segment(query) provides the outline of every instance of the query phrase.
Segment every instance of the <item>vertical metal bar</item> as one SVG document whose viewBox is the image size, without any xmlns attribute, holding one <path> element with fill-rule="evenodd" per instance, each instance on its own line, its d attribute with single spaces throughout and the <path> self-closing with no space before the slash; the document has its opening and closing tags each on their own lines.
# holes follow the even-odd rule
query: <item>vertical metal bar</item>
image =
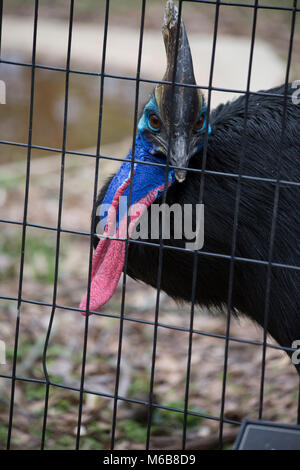
<svg viewBox="0 0 300 470">
<path fill-rule="evenodd" d="M 185 391 L 184 414 L 183 432 L 182 439 L 182 450 L 185 450 L 186 445 L 187 429 L 188 409 L 189 393 L 191 370 L 192 347 L 193 333 L 194 318 L 195 302 L 197 281 L 198 267 L 198 258 L 196 250 L 193 256 L 193 266 L 192 289 L 192 293 L 191 300 L 192 302 L 190 314 L 189 336 L 188 355 L 187 362 L 186 385 Z"/>
<path fill-rule="evenodd" d="M 120 377 L 122 350 L 123 333 L 124 323 L 125 297 L 126 293 L 126 282 L 128 258 L 128 248 L 129 238 L 128 234 L 129 218 L 127 213 L 127 234 L 125 242 L 125 260 L 124 265 L 122 289 L 121 310 L 120 314 L 119 337 L 117 358 L 116 377 L 114 395 L 113 416 L 112 423 L 111 444 L 111 448 L 113 451 L 115 444 L 115 438 L 117 414 L 119 382 Z M 134 162 L 135 156 L 135 144 L 138 115 L 139 96 L 140 84 L 140 75 L 142 55 L 145 16 L 146 4 L 146 0 L 142 0 L 140 26 L 140 31 L 138 55 L 136 79 L 135 109 L 134 112 L 133 139 L 132 151 L 131 168 L 130 172 L 131 176 L 129 191 L 129 200 L 128 207 L 130 207 L 132 195 Z"/>
<path fill-rule="evenodd" d="M 300 425 L 300 376 L 299 379 L 298 394 L 298 402 L 297 417 L 297 424 Z"/>
<path fill-rule="evenodd" d="M 2 32 L 3 16 L 3 0 L 0 0 L 0 64 L 1 62 L 1 58 L 2 42 Z"/>
<path fill-rule="evenodd" d="M 16 372 L 18 348 L 18 344 L 20 328 L 20 320 L 21 312 L 23 280 L 24 268 L 25 252 L 27 220 L 30 176 L 31 153 L 32 135 L 34 100 L 35 70 L 36 52 L 37 27 L 38 19 L 38 13 L 39 1 L 35 0 L 34 18 L 33 37 L 31 73 L 31 83 L 30 102 L 29 119 L 28 136 L 27 159 L 26 176 L 24 200 L 24 206 L 22 228 L 21 255 L 20 260 L 19 280 L 16 323 L 14 348 L 12 370 L 11 395 L 10 399 L 9 420 L 7 442 L 7 449 L 10 449 L 13 422 L 16 376 Z"/>
<path fill-rule="evenodd" d="M 59 255 L 60 255 L 61 228 L 62 206 L 63 202 L 64 180 L 65 159 L 66 151 L 66 139 L 67 133 L 69 90 L 69 74 L 71 54 L 73 20 L 74 4 L 74 0 L 70 0 L 69 22 L 68 43 L 66 65 L 65 93 L 64 110 L 62 145 L 62 147 L 60 181 L 59 198 L 57 224 L 56 249 L 54 275 L 52 309 L 47 330 L 43 354 L 43 368 L 46 381 L 46 385 L 45 402 L 42 433 L 41 444 L 41 449 L 44 449 L 45 445 L 49 399 L 50 385 L 50 381 L 47 366 L 47 351 L 51 334 L 56 308 L 56 304 L 58 281 Z"/>
<path fill-rule="evenodd" d="M 297 417 L 297 424 L 299 424 L 300 426 L 300 376 L 299 378 L 298 394 L 298 402 Z"/>
<path fill-rule="evenodd" d="M 208 89 L 207 112 L 208 119 L 207 120 L 207 126 L 205 131 L 202 164 L 202 171 L 200 179 L 199 203 L 202 204 L 204 197 L 205 173 L 207 157 L 208 141 L 208 132 L 210 120 L 211 98 L 213 77 L 214 71 L 215 60 L 217 39 L 220 7 L 220 0 L 217 0 L 216 3 L 214 25 L 214 29 L 212 51 L 210 69 Z M 185 394 L 184 417 L 182 443 L 182 448 L 184 451 L 186 444 L 187 422 L 189 393 L 190 377 L 191 366 L 193 329 L 194 315 L 194 308 L 196 291 L 198 268 L 198 258 L 197 253 L 199 252 L 195 250 L 193 264 L 192 289 L 192 296 L 191 300 L 192 302 L 190 314 L 190 327 L 189 340 L 187 364 L 186 387 Z"/>
<path fill-rule="evenodd" d="M 147 426 L 146 449 L 147 451 L 150 446 L 153 405 L 153 397 L 154 383 L 156 360 L 158 329 L 159 308 L 161 285 L 163 261 L 164 244 L 162 238 L 162 234 L 160 229 L 159 238 L 159 248 L 157 278 L 157 285 L 156 287 L 157 291 L 155 311 L 154 328 L 153 339 L 152 356 L 148 407 L 148 421 Z M 174 93 L 176 85 L 176 78 L 177 62 L 180 31 L 180 26 L 178 26 L 177 30 L 174 61 L 174 66 L 171 87 L 172 85 L 171 102 L 171 116 L 173 115 L 175 103 L 174 102 Z M 170 126 L 168 142 L 168 148 L 165 169 L 165 174 L 164 189 L 162 199 L 162 203 L 164 204 L 166 200 L 167 183 L 168 179 L 170 155 L 171 141 L 173 130 L 173 124 L 171 121 Z M 181 23 L 182 11 L 182 6 L 183 0 L 179 0 L 178 11 L 178 25 Z"/>
<path fill-rule="evenodd" d="M 219 448 L 222 449 L 223 445 L 223 435 L 224 415 L 226 394 L 227 372 L 228 364 L 229 342 L 231 319 L 232 295 L 233 291 L 234 275 L 235 261 L 234 259 L 236 247 L 239 215 L 241 192 L 241 178 L 243 174 L 243 169 L 246 152 L 247 138 L 247 124 L 250 90 L 250 86 L 253 62 L 254 47 L 255 43 L 258 8 L 258 0 L 255 0 L 255 4 L 253 12 L 253 17 L 251 41 L 246 92 L 245 97 L 245 111 L 243 129 L 242 150 L 240 159 L 236 193 L 232 240 L 230 265 L 229 270 L 229 282 L 228 293 L 227 310 L 226 333 L 222 388 L 221 410 L 220 415 L 219 440 Z"/>
<path fill-rule="evenodd" d="M 80 446 L 80 434 L 82 418 L 84 387 L 86 360 L 88 337 L 88 324 L 89 318 L 88 314 L 90 303 L 90 295 L 93 251 L 93 244 L 94 222 L 96 214 L 96 206 L 98 183 L 98 176 L 100 160 L 100 152 L 102 128 L 103 107 L 104 91 L 104 79 L 106 58 L 107 40 L 108 30 L 109 14 L 110 0 L 106 0 L 105 15 L 104 31 L 102 51 L 102 60 L 100 80 L 99 114 L 98 121 L 97 143 L 96 150 L 96 155 L 94 177 L 93 204 L 92 216 L 90 232 L 90 241 L 89 264 L 88 277 L 87 298 L 85 324 L 84 339 L 82 362 L 79 406 L 78 415 L 76 445 L 76 450 L 78 450 Z"/>
<path fill-rule="evenodd" d="M 205 131 L 203 152 L 202 169 L 201 177 L 200 182 L 200 203 L 203 203 L 204 195 L 205 177 L 205 173 L 207 158 L 208 139 L 209 135 L 208 132 L 210 120 L 211 101 L 212 87 L 214 70 L 215 62 L 216 49 L 218 30 L 220 10 L 221 0 L 216 0 L 215 12 L 214 29 L 212 51 L 209 80 L 208 90 L 207 109 L 207 125 Z"/>
<path fill-rule="evenodd" d="M 280 142 L 278 155 L 277 176 L 276 180 L 274 198 L 270 239 L 268 258 L 266 292 L 264 314 L 264 334 L 263 339 L 262 362 L 261 380 L 260 389 L 259 419 L 262 419 L 263 411 L 264 386 L 265 376 L 265 369 L 267 342 L 267 331 L 269 315 L 272 265 L 273 252 L 276 229 L 280 191 L 281 164 L 283 149 L 283 143 L 286 127 L 287 111 L 288 89 L 292 57 L 294 38 L 296 19 L 296 12 L 298 0 L 294 0 L 291 24 L 291 30 L 288 55 L 285 82 L 285 88 L 283 100 L 283 107 L 282 126 L 280 138 Z"/>
</svg>

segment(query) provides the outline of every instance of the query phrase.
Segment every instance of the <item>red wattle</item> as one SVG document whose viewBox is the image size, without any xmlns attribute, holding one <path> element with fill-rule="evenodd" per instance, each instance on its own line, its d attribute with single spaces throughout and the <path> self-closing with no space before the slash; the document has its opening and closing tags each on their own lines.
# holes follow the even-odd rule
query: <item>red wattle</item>
<svg viewBox="0 0 300 470">
<path fill-rule="evenodd" d="M 99 242 L 94 254 L 92 262 L 92 270 L 89 305 L 88 311 L 97 311 L 110 300 L 116 289 L 122 272 L 125 260 L 125 240 L 119 240 L 107 238 L 102 238 Z M 131 236 L 133 228 L 145 211 L 155 200 L 159 190 L 163 190 L 164 184 L 149 193 L 143 198 L 131 207 L 129 224 L 128 229 L 128 237 Z M 129 177 L 118 190 L 115 195 L 108 216 L 108 221 L 105 230 L 105 234 L 113 235 L 114 214 L 119 204 L 119 200 L 130 182 Z M 123 218 L 114 237 L 119 238 L 126 238 L 127 226 L 127 217 Z M 87 310 L 87 293 L 80 304 L 80 309 Z M 81 313 L 85 315 L 86 311 Z"/>
</svg>

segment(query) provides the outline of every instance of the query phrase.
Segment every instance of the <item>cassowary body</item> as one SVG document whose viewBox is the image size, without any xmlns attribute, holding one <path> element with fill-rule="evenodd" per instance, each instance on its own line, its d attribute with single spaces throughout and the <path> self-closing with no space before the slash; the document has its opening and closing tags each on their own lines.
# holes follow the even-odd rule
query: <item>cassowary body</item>
<svg viewBox="0 0 300 470">
<path fill-rule="evenodd" d="M 248 107 L 245 148 L 243 142 L 243 134 L 245 110 L 245 97 L 218 107 L 211 113 L 210 120 L 212 131 L 208 140 L 206 170 L 221 173 L 238 174 L 241 157 L 244 158 L 243 175 L 276 180 L 280 154 L 281 153 L 280 175 L 282 180 L 300 182 L 300 106 L 295 106 L 289 98 L 287 102 L 286 128 L 281 147 L 281 135 L 284 97 L 250 95 Z M 235 256 L 252 260 L 268 261 L 275 191 L 275 182 L 242 179 Z M 203 252 L 231 255 L 237 179 L 229 176 L 206 174 L 204 195 L 205 213 L 205 231 Z M 271 285 L 268 325 L 267 330 L 281 346 L 291 347 L 293 341 L 300 338 L 300 271 L 273 266 L 271 272 Z M 299 237 L 300 233 L 299 207 L 300 187 L 291 185 L 280 185 L 278 210 L 272 262 L 300 267 Z M 232 295 L 232 308 L 264 325 L 264 318 L 267 278 L 267 265 L 236 260 L 234 270 L 234 279 Z M 223 309 L 228 300 L 230 259 L 224 259 L 199 253 L 195 299 L 198 304 Z M 176 300 L 191 301 L 194 254 L 164 247 L 161 283 L 161 289 Z M 152 240 L 149 229 L 149 238 L 143 244 L 129 243 L 127 273 L 133 278 L 157 288 L 159 240 Z M 201 174 L 189 171 L 184 182 L 175 184 L 167 190 L 166 204 L 195 204 L 199 202 Z M 203 149 L 190 160 L 190 168 L 202 168 Z M 164 240 L 165 245 L 185 247 L 185 240 L 172 239 Z M 109 180 L 98 196 L 97 205 L 100 205 L 110 181 Z M 284 86 L 269 90 L 270 94 L 284 95 Z M 147 241 L 158 245 L 157 247 L 146 245 Z M 293 94 L 290 86 L 288 93 Z"/>
<path fill-rule="evenodd" d="M 143 159 L 143 144 L 146 159 L 156 161 L 158 157 L 176 168 L 170 171 L 171 177 L 165 200 L 168 206 L 205 203 L 204 246 L 199 253 L 175 250 L 169 246 L 184 248 L 187 240 L 175 238 L 172 234 L 175 219 L 171 219 L 171 235 L 164 242 L 160 288 L 176 300 L 191 301 L 195 255 L 198 259 L 195 301 L 200 305 L 224 309 L 229 299 L 229 276 L 234 234 L 234 222 L 239 172 L 248 177 L 240 180 L 240 199 L 234 256 L 245 260 L 235 260 L 231 302 L 232 310 L 246 315 L 264 327 L 268 271 L 268 261 L 272 262 L 267 330 L 283 347 L 291 348 L 294 340 L 300 340 L 300 252 L 299 247 L 300 225 L 300 187 L 291 183 L 300 181 L 300 105 L 295 105 L 290 97 L 294 90 L 289 85 L 286 99 L 284 86 L 259 94 L 250 94 L 247 103 L 244 96 L 217 108 L 208 117 L 203 95 L 196 89 L 190 50 L 184 26 L 181 21 L 178 35 L 178 12 L 170 0 L 168 1 L 163 31 L 168 63 L 164 81 L 193 85 L 189 87 L 158 85 L 143 111 L 138 128 L 137 147 L 139 159 Z M 141 239 L 144 243 L 129 242 L 127 273 L 133 278 L 158 287 L 159 239 L 152 239 L 149 226 L 149 236 Z M 113 259 L 120 275 L 125 255 L 120 256 L 120 248 L 125 242 L 117 241 L 107 242 L 102 239 L 94 256 L 91 290 L 95 309 L 104 304 L 100 291 L 105 283 L 109 285 L 111 277 L 116 287 L 118 279 L 109 267 Z M 148 169 L 144 178 L 140 166 L 136 166 L 132 187 L 134 196 L 138 201 L 138 194 L 147 202 L 148 213 L 153 200 L 162 203 L 161 187 L 162 179 Z M 131 155 L 118 173 L 106 183 L 97 200 L 97 207 L 101 207 L 104 200 L 119 205 L 117 196 L 125 191 L 125 184 L 129 183 L 128 168 Z M 280 183 L 273 249 L 270 253 L 270 241 L 278 174 L 285 184 Z M 206 173 L 186 171 L 186 167 L 202 170 L 205 134 L 208 138 L 205 166 Z M 176 39 L 179 39 L 177 61 L 173 58 Z M 99 216 L 94 219 L 94 232 L 97 232 Z M 81 305 L 84 310 L 90 305 L 86 298 Z M 152 178 L 150 189 L 145 194 L 145 188 Z M 113 294 L 109 289 L 105 301 Z M 95 236 L 95 248 L 100 240 Z M 285 120 L 285 132 L 281 132 Z M 199 200 L 203 188 L 203 200 Z M 174 76 L 174 62 L 177 70 Z"/>
</svg>

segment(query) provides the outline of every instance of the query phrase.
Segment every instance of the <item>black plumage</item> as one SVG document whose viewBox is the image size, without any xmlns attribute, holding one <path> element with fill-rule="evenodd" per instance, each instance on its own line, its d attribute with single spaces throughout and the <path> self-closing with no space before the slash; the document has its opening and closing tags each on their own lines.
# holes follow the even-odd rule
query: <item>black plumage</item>
<svg viewBox="0 0 300 470">
<path fill-rule="evenodd" d="M 279 171 L 281 180 L 300 183 L 300 105 L 295 105 L 289 96 L 286 101 L 286 123 L 282 140 L 285 87 L 269 90 L 270 96 L 253 94 L 249 96 L 245 138 L 244 133 L 245 111 L 245 95 L 224 105 L 219 106 L 210 114 L 211 134 L 208 139 L 206 170 L 214 172 L 238 174 L 241 160 L 244 154 L 242 174 L 251 177 L 276 179 Z M 242 179 L 238 225 L 235 256 L 249 259 L 268 261 L 275 191 L 276 183 L 268 181 L 259 181 L 252 179 Z M 204 180 L 205 234 L 203 252 L 231 255 L 232 241 L 237 182 L 235 177 L 207 173 Z M 300 339 L 300 270 L 273 266 L 271 270 L 270 304 L 267 329 L 280 345 L 290 348 L 294 340 Z M 300 233 L 300 186 L 283 184 L 280 187 L 277 219 L 272 262 L 300 267 L 299 237 Z M 236 260 L 234 267 L 234 279 L 232 297 L 232 310 L 236 313 L 245 314 L 263 326 L 267 279 L 267 265 Z M 223 312 L 228 300 L 229 274 L 230 260 L 201 254 L 198 258 L 196 301 L 199 305 L 219 308 Z M 164 248 L 161 284 L 161 289 L 176 300 L 191 301 L 194 254 Z M 159 240 L 151 240 L 149 235 L 149 241 L 157 246 L 129 242 L 127 273 L 133 278 L 157 288 Z M 169 205 L 190 203 L 195 204 L 199 202 L 201 174 L 189 171 L 183 183 L 176 182 L 167 192 L 166 201 Z M 202 169 L 203 149 L 190 159 L 189 168 Z M 167 245 L 184 247 L 185 240 L 176 240 L 172 238 L 163 242 Z M 97 205 L 101 204 L 110 179 L 99 194 Z M 288 94 L 292 96 L 293 90 L 289 85 Z M 99 241 L 96 236 L 94 241 L 95 247 Z"/>
</svg>

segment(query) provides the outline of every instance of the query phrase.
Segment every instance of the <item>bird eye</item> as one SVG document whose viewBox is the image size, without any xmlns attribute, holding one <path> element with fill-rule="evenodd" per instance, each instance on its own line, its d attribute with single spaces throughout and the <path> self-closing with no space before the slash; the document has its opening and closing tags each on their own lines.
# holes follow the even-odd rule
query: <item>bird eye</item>
<svg viewBox="0 0 300 470">
<path fill-rule="evenodd" d="M 204 127 L 206 122 L 206 118 L 205 115 L 202 115 L 199 119 L 195 124 L 193 128 L 194 131 L 197 132 L 201 131 Z"/>
<path fill-rule="evenodd" d="M 148 119 L 149 126 L 151 130 L 158 131 L 160 130 L 161 126 L 161 122 L 157 115 L 153 114 L 151 114 Z"/>
</svg>

